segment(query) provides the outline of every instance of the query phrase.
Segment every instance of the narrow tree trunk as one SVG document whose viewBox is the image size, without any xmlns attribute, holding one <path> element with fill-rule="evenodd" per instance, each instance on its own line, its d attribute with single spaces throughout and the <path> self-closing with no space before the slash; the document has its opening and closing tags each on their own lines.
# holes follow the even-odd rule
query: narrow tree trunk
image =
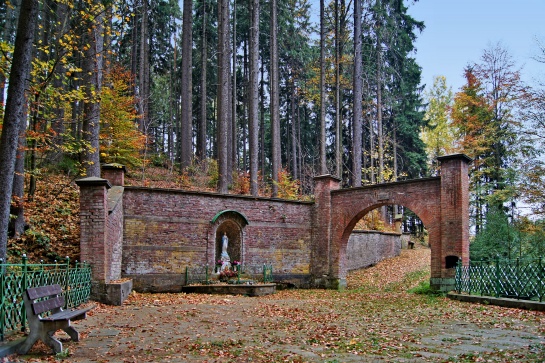
<svg viewBox="0 0 545 363">
<path fill-rule="evenodd" d="M 272 171 L 272 194 L 275 198 L 278 194 L 278 182 L 279 172 L 282 168 L 281 161 L 280 121 L 279 110 L 279 90 L 278 67 L 278 53 L 277 34 L 278 30 L 277 19 L 277 0 L 271 0 L 270 4 L 270 85 L 271 93 L 270 97 L 271 121 L 271 131 Z"/>
<path fill-rule="evenodd" d="M 85 58 L 83 62 L 83 71 L 87 78 L 86 83 L 87 87 L 86 92 L 89 102 L 84 104 L 83 138 L 89 145 L 84 152 L 83 159 L 87 176 L 100 177 L 99 135 L 100 107 L 99 98 L 102 82 L 103 65 L 102 61 L 103 49 L 103 17 L 102 13 L 95 18 L 94 24 L 89 24 L 84 40 L 90 45 L 85 53 Z"/>
<path fill-rule="evenodd" d="M 320 143 L 319 147 L 320 167 L 320 174 L 324 175 L 328 173 L 326 161 L 326 92 L 325 55 L 325 19 L 324 0 L 320 0 Z"/>
<path fill-rule="evenodd" d="M 352 158 L 352 186 L 357 187 L 361 186 L 362 180 L 362 168 L 361 164 L 362 158 L 362 88 L 363 84 L 362 77 L 362 50 L 361 27 L 361 0 L 354 0 L 354 59 L 353 92 L 353 115 Z"/>
<path fill-rule="evenodd" d="M 231 157 L 230 162 L 230 170 L 235 171 L 237 170 L 238 149 L 237 144 L 238 140 L 237 115 L 237 104 L 238 100 L 237 83 L 237 71 L 236 73 L 237 66 L 236 57 L 237 53 L 236 30 L 237 19 L 236 14 L 236 0 L 233 0 L 232 42 L 231 54 L 232 60 L 232 71 L 231 100 L 232 104 L 231 121 L 231 136 L 230 153 Z"/>
<path fill-rule="evenodd" d="M 258 144 L 259 126 L 258 113 L 259 91 L 258 87 L 259 57 L 259 0 L 252 0 L 250 3 L 250 43 L 249 76 L 250 80 L 249 85 L 249 116 L 250 170 L 250 193 L 254 196 L 258 196 Z"/>
<path fill-rule="evenodd" d="M 218 5 L 218 98 L 217 121 L 217 147 L 219 175 L 218 186 L 218 192 L 228 194 L 229 173 L 228 166 L 229 155 L 228 150 L 230 109 L 229 84 L 230 86 L 229 75 L 230 60 L 229 55 L 229 13 L 228 9 L 229 5 L 229 0 L 219 0 Z"/>
<path fill-rule="evenodd" d="M 291 99 L 290 103 L 291 109 L 291 145 L 292 177 L 297 180 L 299 174 L 297 162 L 297 151 L 296 116 L 296 106 L 297 98 L 295 94 L 295 86 L 292 82 L 291 87 Z"/>
<path fill-rule="evenodd" d="M 265 107 L 264 103 L 265 97 L 265 93 L 264 68 L 264 64 L 261 60 L 260 75 L 261 79 L 260 80 L 260 130 L 260 163 L 261 175 L 265 175 L 266 171 L 265 166 Z"/>
<path fill-rule="evenodd" d="M 181 144 L 181 169 L 188 167 L 191 163 L 192 155 L 192 144 L 193 128 L 192 120 L 193 118 L 192 103 L 192 27 L 193 12 L 192 6 L 193 0 L 184 0 L 183 5 L 183 18 L 182 41 L 182 60 L 181 99 L 181 113 L 180 118 L 182 139 L 180 140 Z"/>
<path fill-rule="evenodd" d="M 335 49 L 335 125 L 336 129 L 335 136 L 335 142 L 336 176 L 340 178 L 342 177 L 342 155 L 341 151 L 342 145 L 342 132 L 340 112 L 340 49 L 339 14 L 340 11 L 339 6 L 339 0 L 335 0 Z"/>
<path fill-rule="evenodd" d="M 146 132 L 147 118 L 147 96 L 146 91 L 147 87 L 146 82 L 147 79 L 146 74 L 148 55 L 147 57 L 148 49 L 148 0 L 142 0 L 141 24 L 140 33 L 140 44 L 139 55 L 140 59 L 139 64 L 139 105 L 140 121 L 139 130 L 142 132 Z"/>
<path fill-rule="evenodd" d="M 378 158 L 378 182 L 381 183 L 384 181 L 384 141 L 383 136 L 382 113 L 382 72 L 380 44 L 377 44 L 378 53 L 377 54 L 377 119 Z"/>
<path fill-rule="evenodd" d="M 200 113 L 198 133 L 197 144 L 197 157 L 202 160 L 206 158 L 206 149 L 207 103 L 207 52 L 206 26 L 207 26 L 206 20 L 207 18 L 206 0 L 203 0 L 203 15 L 202 23 L 203 21 L 201 53 L 201 74 L 200 97 Z"/>
</svg>

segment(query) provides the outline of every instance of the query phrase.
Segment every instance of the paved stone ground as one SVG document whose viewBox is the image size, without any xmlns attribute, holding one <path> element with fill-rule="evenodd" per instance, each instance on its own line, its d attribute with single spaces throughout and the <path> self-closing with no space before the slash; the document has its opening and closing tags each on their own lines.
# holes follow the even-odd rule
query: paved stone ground
<svg viewBox="0 0 545 363">
<path fill-rule="evenodd" d="M 83 336 L 80 342 L 65 342 L 64 346 L 69 352 L 66 362 L 384 362 L 545 362 L 545 313 L 458 302 L 441 297 L 434 297 L 407 293 L 407 287 L 429 276 L 412 273 L 413 278 L 400 278 L 394 283 L 384 284 L 378 279 L 376 285 L 356 284 L 347 291 L 301 290 L 282 291 L 270 296 L 258 297 L 182 294 L 133 294 L 122 307 L 100 305 L 90 313 L 87 319 L 73 323 Z M 28 356 L 11 356 L 10 361 L 31 362 L 54 361 L 55 357 L 44 345 L 36 344 Z M 373 280 L 389 273 L 391 281 L 397 272 L 404 269 L 403 261 L 398 258 L 366 272 Z"/>
<path fill-rule="evenodd" d="M 334 312 L 331 305 L 319 298 L 318 305 L 310 307 L 314 300 L 283 299 L 281 291 L 273 298 L 256 298 L 225 296 L 208 296 L 204 297 L 180 296 L 180 301 L 159 299 L 141 304 L 128 304 L 115 309 L 101 308 L 86 319 L 75 323 L 83 338 L 77 343 L 65 341 L 64 346 L 71 352 L 66 361 L 75 362 L 269 362 L 359 362 L 363 361 L 406 362 L 430 361 L 435 362 L 460 361 L 502 361 L 545 361 L 542 321 L 532 317 L 516 319 L 476 321 L 473 317 L 468 321 L 447 318 L 443 321 L 423 320 L 413 323 L 401 320 L 398 325 L 383 325 L 372 317 L 360 317 L 357 311 Z M 36 345 L 28 356 L 16 358 L 21 361 L 43 361 L 52 358 L 44 346 Z M 317 320 L 310 323 L 306 320 L 297 323 L 297 312 L 310 309 Z M 427 306 L 422 312 L 427 314 Z"/>
</svg>

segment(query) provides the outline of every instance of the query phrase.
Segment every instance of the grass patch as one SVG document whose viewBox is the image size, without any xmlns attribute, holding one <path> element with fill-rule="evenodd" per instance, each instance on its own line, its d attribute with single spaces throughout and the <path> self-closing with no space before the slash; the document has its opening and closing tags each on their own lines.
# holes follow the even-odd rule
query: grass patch
<svg viewBox="0 0 545 363">
<path fill-rule="evenodd" d="M 417 286 L 408 290 L 409 294 L 410 293 L 429 296 L 445 296 L 447 295 L 443 292 L 431 288 L 429 280 L 425 280 L 420 282 Z"/>
</svg>

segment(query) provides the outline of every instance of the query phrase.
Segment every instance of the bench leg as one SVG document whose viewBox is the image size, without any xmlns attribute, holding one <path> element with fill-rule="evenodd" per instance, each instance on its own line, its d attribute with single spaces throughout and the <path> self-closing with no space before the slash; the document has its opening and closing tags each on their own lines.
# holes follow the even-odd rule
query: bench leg
<svg viewBox="0 0 545 363">
<path fill-rule="evenodd" d="M 55 331 L 48 331 L 46 335 L 43 340 L 45 344 L 52 348 L 55 353 L 59 353 L 62 352 L 63 348 L 62 349 L 62 344 L 59 340 L 54 337 Z"/>
<path fill-rule="evenodd" d="M 68 326 L 62 329 L 71 337 L 72 341 L 77 342 L 79 341 L 79 334 L 77 330 L 75 330 L 72 326 Z"/>
<path fill-rule="evenodd" d="M 38 339 L 40 337 L 36 334 L 34 334 L 30 333 L 27 337 L 23 343 L 18 349 L 18 353 L 23 355 L 28 353 L 28 352 L 32 347 Z"/>
</svg>

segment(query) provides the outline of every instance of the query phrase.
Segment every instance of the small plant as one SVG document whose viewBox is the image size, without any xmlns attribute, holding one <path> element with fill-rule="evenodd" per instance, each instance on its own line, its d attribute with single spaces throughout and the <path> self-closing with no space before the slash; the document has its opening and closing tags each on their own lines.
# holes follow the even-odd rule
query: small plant
<svg viewBox="0 0 545 363">
<path fill-rule="evenodd" d="M 70 356 L 70 352 L 68 348 L 67 348 L 57 353 L 55 356 L 56 359 L 65 359 L 69 357 Z"/>
</svg>

